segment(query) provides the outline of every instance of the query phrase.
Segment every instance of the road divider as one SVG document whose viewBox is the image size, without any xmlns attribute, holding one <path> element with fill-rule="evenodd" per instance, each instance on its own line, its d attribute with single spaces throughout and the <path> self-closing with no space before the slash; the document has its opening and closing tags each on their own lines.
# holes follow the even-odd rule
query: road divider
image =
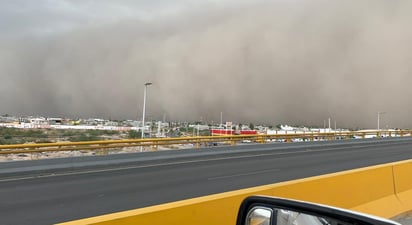
<svg viewBox="0 0 412 225">
<path fill-rule="evenodd" d="M 296 180 L 250 188 L 191 199 L 154 206 L 105 215 L 64 223 L 59 225 L 82 225 L 86 224 L 103 225 L 121 224 L 126 225 L 137 224 L 141 225 L 158 224 L 178 225 L 193 224 L 201 225 L 220 224 L 235 224 L 238 209 L 242 200 L 246 197 L 252 195 L 268 195 L 314 202 L 350 209 L 387 218 L 392 218 L 400 214 L 410 211 L 412 207 L 412 179 L 410 179 L 410 171 L 412 171 L 412 160 L 398 162 L 375 166 Z"/>
</svg>

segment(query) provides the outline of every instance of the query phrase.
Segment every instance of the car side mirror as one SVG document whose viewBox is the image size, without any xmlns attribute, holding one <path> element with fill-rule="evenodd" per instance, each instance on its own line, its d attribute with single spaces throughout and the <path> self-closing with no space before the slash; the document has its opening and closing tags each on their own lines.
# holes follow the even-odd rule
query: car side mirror
<svg viewBox="0 0 412 225">
<path fill-rule="evenodd" d="M 348 210 L 324 205 L 295 200 L 262 196 L 252 196 L 245 199 L 240 206 L 236 225 L 401 225 L 394 221 L 353 211 Z"/>
</svg>

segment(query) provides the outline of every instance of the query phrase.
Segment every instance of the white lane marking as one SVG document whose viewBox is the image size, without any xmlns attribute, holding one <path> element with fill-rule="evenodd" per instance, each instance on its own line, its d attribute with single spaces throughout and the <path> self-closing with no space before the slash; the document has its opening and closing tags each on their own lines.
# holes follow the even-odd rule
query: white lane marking
<svg viewBox="0 0 412 225">
<path fill-rule="evenodd" d="M 279 169 L 269 169 L 267 170 L 262 170 L 253 172 L 245 173 L 236 174 L 224 176 L 213 177 L 206 179 L 209 180 L 214 180 L 223 179 L 239 177 L 244 176 L 254 175 L 259 174 L 273 172 L 277 172 L 281 170 Z"/>
<path fill-rule="evenodd" d="M 3 179 L 0 178 L 0 182 L 16 181 L 23 180 L 42 178 L 63 176 L 78 175 L 86 174 L 99 173 L 119 171 L 133 169 L 148 168 L 162 166 L 177 165 L 181 165 L 193 163 L 207 162 L 228 160 L 233 159 L 241 159 L 268 156 L 295 154 L 303 153 L 324 152 L 336 150 L 349 149 L 354 146 L 349 146 L 347 147 L 343 147 L 323 149 L 318 150 L 312 149 L 305 149 L 296 151 L 292 151 L 272 153 L 265 153 L 249 155 L 241 156 L 224 157 L 212 159 L 195 160 L 179 162 L 167 163 L 163 163 L 147 165 L 140 165 L 124 167 L 104 169 L 100 169 L 83 171 L 79 171 L 56 173 L 48 174 L 32 176 L 24 177 L 13 178 Z M 365 146 L 358 146 L 358 148 L 362 148 L 376 146 L 374 145 L 369 145 Z"/>
</svg>

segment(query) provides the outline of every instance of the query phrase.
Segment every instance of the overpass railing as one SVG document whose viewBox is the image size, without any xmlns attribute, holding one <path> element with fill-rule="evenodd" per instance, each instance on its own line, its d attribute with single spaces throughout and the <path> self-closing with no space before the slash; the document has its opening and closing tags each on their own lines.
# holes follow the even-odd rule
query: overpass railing
<svg viewBox="0 0 412 225">
<path fill-rule="evenodd" d="M 174 145 L 185 145 L 189 144 L 196 148 L 211 146 L 222 144 L 235 145 L 242 142 L 254 142 L 258 143 L 277 142 L 315 141 L 351 139 L 356 138 L 360 139 L 371 138 L 386 138 L 412 136 L 412 130 L 382 130 L 378 131 L 348 131 L 326 132 L 314 132 L 292 131 L 267 135 L 233 135 L 211 136 L 178 137 L 174 138 L 158 138 L 136 139 L 113 140 L 78 142 L 37 143 L 33 144 L 0 145 L 0 155 L 31 153 L 53 152 L 66 151 L 92 151 L 119 150 L 129 147 L 143 146 L 150 147 L 150 150 L 156 151 L 161 146 L 169 146 L 172 150 Z"/>
</svg>

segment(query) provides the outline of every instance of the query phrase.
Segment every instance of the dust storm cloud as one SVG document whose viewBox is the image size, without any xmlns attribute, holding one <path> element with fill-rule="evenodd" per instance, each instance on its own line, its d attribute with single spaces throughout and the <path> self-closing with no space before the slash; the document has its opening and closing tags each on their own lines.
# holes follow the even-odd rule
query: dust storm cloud
<svg viewBox="0 0 412 225">
<path fill-rule="evenodd" d="M 301 0 L 279 1 L 226 1 L 225 5 L 212 1 L 201 6 L 191 3 L 170 13 L 152 14 L 156 5 L 143 16 L 127 16 L 103 21 L 99 16 L 96 23 L 71 22 L 72 17 L 62 19 L 57 15 L 50 14 L 47 20 L 64 20 L 66 26 L 39 23 L 36 32 L 31 30 L 19 31 L 18 26 L 23 23 L 10 21 L 0 40 L 0 114 L 82 117 L 99 117 L 117 119 L 137 119 L 141 117 L 144 83 L 149 81 L 154 83 L 148 89 L 148 101 L 147 110 L 149 119 L 161 119 L 165 114 L 168 120 L 189 120 L 220 121 L 221 111 L 225 121 L 279 124 L 323 125 L 324 120 L 331 118 L 341 127 L 356 128 L 376 127 L 377 111 L 385 111 L 380 126 L 411 128 L 412 124 L 410 117 L 412 107 L 410 103 L 412 78 L 412 31 L 410 27 L 412 4 L 408 1 L 305 1 Z M 134 7 L 139 8 L 138 3 L 130 3 L 128 9 L 133 13 Z M 33 13 L 32 18 L 40 16 Z"/>
</svg>

